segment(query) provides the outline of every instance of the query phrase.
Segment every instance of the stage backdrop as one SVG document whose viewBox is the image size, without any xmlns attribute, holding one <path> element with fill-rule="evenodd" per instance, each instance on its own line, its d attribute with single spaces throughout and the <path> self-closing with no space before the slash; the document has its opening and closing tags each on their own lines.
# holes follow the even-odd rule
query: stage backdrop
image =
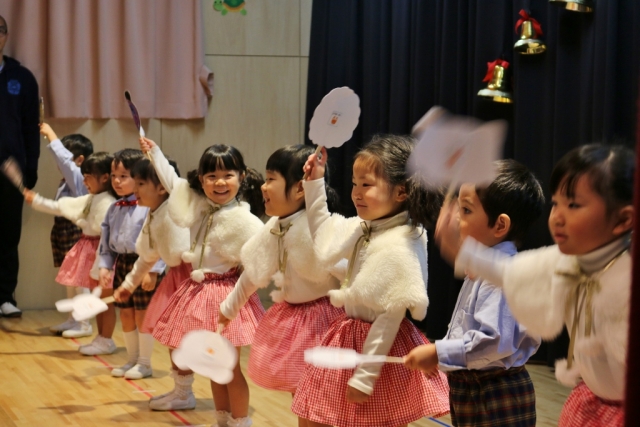
<svg viewBox="0 0 640 427">
<path fill-rule="evenodd" d="M 640 56 L 640 3 L 635 0 L 617 0 L 597 1 L 595 11 L 589 14 L 566 11 L 543 0 L 519 1 L 505 0 L 452 1 L 446 0 L 339 0 L 313 2 L 307 100 L 307 125 L 317 104 L 328 91 L 339 86 L 349 86 L 360 96 L 362 111 L 360 123 L 351 141 L 330 153 L 334 171 L 332 182 L 348 205 L 353 154 L 376 132 L 406 133 L 432 105 L 441 105 L 455 113 L 471 115 L 484 119 L 505 118 L 510 125 L 504 154 L 523 163 L 534 171 L 547 189 L 552 166 L 568 150 L 580 144 L 622 138 L 632 142 L 635 128 Z M 431 246 L 429 288 L 431 302 L 425 328 L 429 337 L 440 338 L 445 334 L 460 283 L 452 282 L 450 269 L 440 260 L 436 250 Z M 500 57 L 510 62 L 509 72 L 514 101 L 512 105 L 484 101 L 475 94 L 487 84 L 482 82 L 488 63 Z M 540 55 L 521 56 L 512 50 L 518 38 L 514 28 L 522 8 L 528 8 L 541 25 L 548 51 Z M 546 227 L 547 210 L 531 232 L 528 247 L 552 243 Z"/>
</svg>

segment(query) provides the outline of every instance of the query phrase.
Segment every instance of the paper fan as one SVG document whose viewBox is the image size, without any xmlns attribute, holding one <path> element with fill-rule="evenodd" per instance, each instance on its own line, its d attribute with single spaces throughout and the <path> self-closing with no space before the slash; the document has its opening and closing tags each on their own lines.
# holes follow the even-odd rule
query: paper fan
<svg viewBox="0 0 640 427">
<path fill-rule="evenodd" d="M 140 136 L 143 137 L 145 136 L 145 132 L 141 124 L 140 116 L 136 107 L 132 100 L 130 92 L 127 89 L 124 94 L 132 115 L 135 124 Z"/>
<path fill-rule="evenodd" d="M 454 187 L 462 183 L 473 183 L 477 185 L 488 185 L 494 180 L 496 175 L 494 161 L 500 159 L 507 129 L 507 123 L 501 120 L 484 123 L 472 118 L 451 115 L 444 113 L 440 109 L 436 120 L 429 121 L 427 126 L 422 126 L 420 139 L 409 160 L 408 165 L 410 172 L 417 174 L 425 186 L 437 186 L 446 185 Z"/>
<path fill-rule="evenodd" d="M 325 347 L 319 346 L 305 350 L 304 355 L 305 362 L 317 367 L 332 369 L 352 369 L 360 365 L 367 364 L 398 363 L 404 363 L 403 358 L 399 357 L 390 357 L 382 355 L 365 355 L 357 353 L 356 350 L 333 347 Z"/>
<path fill-rule="evenodd" d="M 341 146 L 352 137 L 354 130 L 358 124 L 358 120 L 360 115 L 359 98 L 354 91 L 347 87 L 335 88 L 325 96 L 315 110 L 310 123 L 309 137 L 316 145 L 328 148 L 333 148 Z"/>
<path fill-rule="evenodd" d="M 14 158 L 10 157 L 4 161 L 0 167 L 3 173 L 12 184 L 22 193 L 25 188 L 23 182 L 23 177 L 21 169 L 17 163 Z"/>
<path fill-rule="evenodd" d="M 97 287 L 89 294 L 80 294 L 71 299 L 66 299 L 60 300 L 55 303 L 57 310 L 63 312 L 67 312 L 71 311 L 73 318 L 77 321 L 81 321 L 90 319 L 107 310 L 108 308 L 107 304 L 114 301 L 112 296 L 100 300 L 101 291 L 101 287 Z"/>
<path fill-rule="evenodd" d="M 172 357 L 173 361 L 180 369 L 189 370 L 209 378 L 213 381 L 219 384 L 228 384 L 233 378 L 233 370 L 237 363 L 238 355 L 236 350 L 231 342 L 220 334 L 205 330 L 198 330 L 187 333 L 183 338 L 178 348 L 172 352 Z"/>
</svg>

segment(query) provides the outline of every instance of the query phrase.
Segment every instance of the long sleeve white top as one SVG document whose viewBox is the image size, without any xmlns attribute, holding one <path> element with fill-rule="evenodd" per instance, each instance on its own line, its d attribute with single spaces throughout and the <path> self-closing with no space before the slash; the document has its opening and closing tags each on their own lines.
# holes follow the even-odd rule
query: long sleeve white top
<svg viewBox="0 0 640 427">
<path fill-rule="evenodd" d="M 109 207 L 116 199 L 107 192 L 103 192 L 96 195 L 87 195 L 76 197 L 63 197 L 58 200 L 47 199 L 37 194 L 35 197 L 31 206 L 34 210 L 58 216 L 62 216 L 74 223 L 82 229 L 83 234 L 90 236 L 100 236 L 101 232 L 101 224 Z"/>
<path fill-rule="evenodd" d="M 189 249 L 189 229 L 177 226 L 168 213 L 168 201 L 164 201 L 155 211 L 149 211 L 136 242 L 136 251 L 139 256 L 132 269 L 127 275 L 122 286 L 131 292 L 140 285 L 145 275 L 151 272 L 158 260 L 162 259 L 169 267 L 178 266 L 182 261 L 181 254 Z"/>
<path fill-rule="evenodd" d="M 242 263 L 245 270 L 234 289 L 221 305 L 221 311 L 229 319 L 235 318 L 252 294 L 259 288 L 267 286 L 272 278 L 278 289 L 271 294 L 275 303 L 285 301 L 292 304 L 302 304 L 326 296 L 328 291 L 339 287 L 339 283 L 318 260 L 314 252 L 305 209 L 284 218 L 272 217 L 258 234 L 249 240 L 242 250 Z M 290 227 L 282 239 L 282 253 L 279 254 L 278 237 L 270 232 L 285 229 Z M 279 270 L 279 262 L 284 256 L 284 251 L 288 252 L 284 273 Z"/>
<path fill-rule="evenodd" d="M 566 385 L 574 385 L 578 378 L 582 378 L 591 391 L 599 397 L 607 400 L 622 401 L 624 396 L 631 273 L 631 258 L 628 252 L 623 252 L 629 245 L 629 236 L 625 236 L 601 248 L 580 256 L 564 255 L 554 246 L 523 252 L 507 259 L 494 250 L 469 239 L 465 240 L 456 261 L 456 267 L 485 278 L 498 286 L 502 286 L 510 308 L 516 319 L 532 333 L 540 335 L 544 339 L 551 339 L 560 333 L 565 324 L 571 333 L 574 320 L 574 304 L 567 305 L 579 282 L 577 278 L 581 270 L 587 274 L 594 274 L 599 282 L 598 290 L 593 297 L 593 326 L 589 338 L 584 331 L 585 315 L 581 316 L 576 329 L 574 357 L 575 368 L 569 370 L 556 368 L 556 377 Z M 611 266 L 599 276 L 601 270 L 622 252 Z M 566 367 L 566 360 L 561 366 Z"/>
<path fill-rule="evenodd" d="M 409 231 L 407 211 L 388 218 L 365 222 L 372 230 L 369 246 L 361 249 L 353 265 L 349 288 L 328 292 L 334 305 L 344 305 L 347 316 L 373 323 L 363 346 L 363 354 L 387 355 L 392 346 L 407 309 L 411 310 L 415 317 L 424 317 L 428 303 L 426 292 L 427 267 L 426 250 L 426 234 L 418 230 Z M 309 227 L 318 255 L 329 264 L 333 264 L 343 258 L 349 259 L 358 238 L 362 235 L 360 218 L 345 218 L 339 215 L 330 215 L 327 206 L 324 179 L 303 182 Z M 357 368 L 347 384 L 369 395 L 373 393 L 375 382 L 380 375 L 381 365 L 365 365 Z M 361 298 L 368 293 L 368 299 Z M 399 289 L 406 286 L 405 290 Z"/>
</svg>

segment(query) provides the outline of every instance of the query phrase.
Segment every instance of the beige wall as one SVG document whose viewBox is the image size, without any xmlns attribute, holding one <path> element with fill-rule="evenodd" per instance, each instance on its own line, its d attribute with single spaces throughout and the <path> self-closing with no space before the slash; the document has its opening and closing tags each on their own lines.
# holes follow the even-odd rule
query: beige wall
<svg viewBox="0 0 640 427">
<path fill-rule="evenodd" d="M 195 168 L 202 151 L 211 144 L 224 143 L 236 146 L 244 153 L 246 164 L 263 172 L 267 158 L 277 147 L 303 142 L 305 99 L 312 0 L 248 0 L 246 5 L 247 15 L 232 12 L 224 16 L 212 9 L 213 0 L 203 0 L 206 63 L 215 73 L 214 90 L 207 117 L 199 121 L 159 120 L 143 121 L 147 136 L 161 144 L 164 152 L 176 160 L 182 172 Z M 21 267 L 16 295 L 19 306 L 24 309 L 52 308 L 55 301 L 66 296 L 64 289 L 54 281 L 56 271 L 53 267 L 49 238 L 49 234 L 53 221 L 52 217 L 25 207 L 20 252 Z M 93 141 L 95 150 L 113 152 L 123 148 L 137 146 L 137 136 L 131 120 L 52 120 L 51 124 L 59 137 L 71 133 L 83 133 Z M 61 177 L 43 141 L 36 191 L 47 197 L 53 197 Z M 143 96 L 132 88 L 135 100 Z"/>
</svg>

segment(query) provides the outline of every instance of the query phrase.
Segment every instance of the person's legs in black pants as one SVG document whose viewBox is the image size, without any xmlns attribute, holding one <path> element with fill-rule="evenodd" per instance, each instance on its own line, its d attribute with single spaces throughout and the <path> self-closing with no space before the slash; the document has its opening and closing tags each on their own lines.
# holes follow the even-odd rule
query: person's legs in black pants
<svg viewBox="0 0 640 427">
<path fill-rule="evenodd" d="M 0 305 L 6 302 L 16 305 L 14 297 L 14 292 L 17 285 L 19 266 L 18 246 L 19 244 L 21 233 L 23 198 L 19 191 L 11 184 L 3 174 L 0 174 Z"/>
</svg>

